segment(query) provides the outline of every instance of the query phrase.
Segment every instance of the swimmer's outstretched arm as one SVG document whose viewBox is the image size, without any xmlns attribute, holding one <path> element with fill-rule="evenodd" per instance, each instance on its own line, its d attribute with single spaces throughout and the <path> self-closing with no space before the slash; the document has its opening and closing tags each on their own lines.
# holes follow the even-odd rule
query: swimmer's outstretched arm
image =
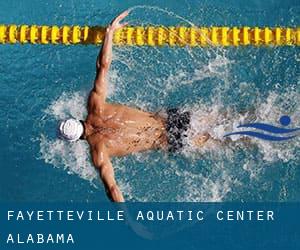
<svg viewBox="0 0 300 250">
<path fill-rule="evenodd" d="M 105 101 L 107 93 L 107 75 L 111 64 L 112 58 L 112 50 L 113 38 L 114 32 L 118 29 L 122 28 L 128 24 L 129 23 L 119 23 L 130 13 L 127 11 L 125 11 L 113 20 L 106 30 L 104 42 L 96 61 L 96 76 L 94 84 L 94 91 L 103 98 L 103 101 Z"/>
<path fill-rule="evenodd" d="M 97 145 L 93 150 L 92 155 L 92 159 L 95 166 L 99 171 L 100 177 L 101 178 L 106 190 L 106 192 L 111 201 L 118 202 L 124 202 L 124 199 L 122 194 L 116 182 L 114 175 L 114 170 L 105 146 L 103 143 L 101 145 Z"/>
</svg>

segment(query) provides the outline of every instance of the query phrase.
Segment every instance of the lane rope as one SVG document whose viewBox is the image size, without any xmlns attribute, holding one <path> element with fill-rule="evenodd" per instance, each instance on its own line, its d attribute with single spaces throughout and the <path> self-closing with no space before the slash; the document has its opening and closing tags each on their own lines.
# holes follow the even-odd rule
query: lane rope
<svg viewBox="0 0 300 250">
<path fill-rule="evenodd" d="M 137 46 L 183 46 L 197 47 L 214 46 L 245 46 L 249 45 L 256 46 L 300 46 L 300 27 L 188 27 L 180 26 L 176 27 L 172 26 L 150 26 L 146 27 L 138 26 L 134 27 L 127 27 L 115 32 L 114 37 L 114 44 L 118 45 Z M 13 25 L 0 25 L 0 44 L 14 44 L 19 43 L 24 44 L 28 43 L 33 44 L 62 44 L 66 45 L 89 44 L 102 44 L 104 37 L 106 28 L 98 26 L 60 26 Z"/>
</svg>

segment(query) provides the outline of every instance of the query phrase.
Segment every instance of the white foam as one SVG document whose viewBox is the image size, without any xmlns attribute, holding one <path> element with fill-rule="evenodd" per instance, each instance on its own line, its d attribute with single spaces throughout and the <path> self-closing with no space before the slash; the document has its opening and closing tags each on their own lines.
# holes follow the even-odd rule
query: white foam
<svg viewBox="0 0 300 250">
<path fill-rule="evenodd" d="M 45 110 L 45 113 L 59 120 L 66 119 L 70 117 L 73 117 L 79 119 L 84 119 L 87 114 L 86 108 L 86 103 L 87 93 L 81 93 L 77 92 L 73 93 L 66 93 L 64 92 L 56 101 L 52 102 L 50 106 Z"/>
<path fill-rule="evenodd" d="M 45 135 L 41 135 L 40 142 L 40 150 L 41 158 L 47 163 L 52 165 L 56 167 L 62 168 L 67 171 L 68 174 L 75 174 L 84 179 L 90 181 L 92 184 L 95 178 L 96 179 L 98 175 L 94 168 L 91 164 L 90 161 L 88 145 L 84 141 L 79 141 L 75 143 L 69 143 L 58 139 L 52 140 L 48 139 Z"/>
<path fill-rule="evenodd" d="M 89 155 L 89 151 L 87 143 L 83 141 L 78 141 L 74 143 L 66 142 L 57 138 L 52 139 L 46 135 L 42 134 L 39 140 L 40 142 L 40 158 L 44 160 L 47 163 L 59 168 L 66 170 L 70 174 L 76 174 L 80 177 L 91 182 L 91 184 L 96 177 L 97 179 L 97 174 L 94 168 L 91 164 Z M 54 119 L 56 125 L 59 120 L 69 118 L 70 116 L 79 119 L 84 119 L 86 115 L 86 99 L 87 95 L 77 92 L 73 93 L 63 93 L 57 100 L 53 101 L 49 107 L 44 111 L 49 118 L 48 120 Z M 56 128 L 52 128 L 54 132 Z"/>
<path fill-rule="evenodd" d="M 259 122 L 270 123 L 279 126 L 278 122 L 280 117 L 287 112 L 291 116 L 294 127 L 299 127 L 299 121 L 300 107 L 296 104 L 300 102 L 300 94 L 292 90 L 288 90 L 284 93 L 278 94 L 271 92 L 264 102 L 258 102 L 253 112 L 248 112 L 241 114 L 236 111 L 228 109 L 224 111 L 224 105 L 218 101 L 210 105 L 199 103 L 193 107 L 186 107 L 185 110 L 192 110 L 191 123 L 191 128 L 188 132 L 186 143 L 185 153 L 189 154 L 196 151 L 201 152 L 207 152 L 207 150 L 220 150 L 220 146 L 225 147 L 229 145 L 221 146 L 225 139 L 224 135 L 233 131 L 240 131 L 247 130 L 243 128 L 237 129 L 239 125 L 250 121 L 255 122 Z M 296 152 L 300 145 L 300 138 L 298 137 L 291 141 L 284 143 L 276 143 L 253 138 L 249 138 L 251 143 L 257 145 L 260 151 L 264 155 L 263 160 L 271 162 L 272 161 L 281 160 L 285 162 L 295 159 L 295 157 L 299 157 Z M 195 147 L 193 140 L 198 136 L 205 133 L 209 133 L 212 138 L 217 141 L 207 143 L 203 148 L 199 148 Z M 230 137 L 232 142 L 233 141 L 239 142 L 241 138 L 245 138 L 247 136 L 235 135 Z M 243 146 L 245 151 L 250 143 L 242 143 L 238 146 Z M 290 106 L 290 110 L 286 107 Z M 230 149 L 234 150 L 234 146 Z"/>
</svg>

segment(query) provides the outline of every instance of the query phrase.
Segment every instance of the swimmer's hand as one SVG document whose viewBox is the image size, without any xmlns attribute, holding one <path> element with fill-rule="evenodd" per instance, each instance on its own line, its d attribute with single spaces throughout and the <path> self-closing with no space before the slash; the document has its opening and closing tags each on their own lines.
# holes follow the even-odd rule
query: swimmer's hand
<svg viewBox="0 0 300 250">
<path fill-rule="evenodd" d="M 129 24 L 127 23 L 129 22 L 121 23 L 120 23 L 124 18 L 128 16 L 129 12 L 127 9 L 126 11 L 125 11 L 115 18 L 107 28 L 107 32 L 115 32 L 115 31 L 124 27 Z"/>
</svg>

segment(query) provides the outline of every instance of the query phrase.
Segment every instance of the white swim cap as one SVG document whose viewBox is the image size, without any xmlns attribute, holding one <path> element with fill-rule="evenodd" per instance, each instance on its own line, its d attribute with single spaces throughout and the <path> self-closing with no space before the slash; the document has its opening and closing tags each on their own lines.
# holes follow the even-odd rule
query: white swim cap
<svg viewBox="0 0 300 250">
<path fill-rule="evenodd" d="M 84 131 L 84 129 L 83 125 L 79 120 L 71 118 L 60 122 L 59 127 L 59 137 L 65 140 L 73 142 L 78 140 L 80 138 Z"/>
</svg>

